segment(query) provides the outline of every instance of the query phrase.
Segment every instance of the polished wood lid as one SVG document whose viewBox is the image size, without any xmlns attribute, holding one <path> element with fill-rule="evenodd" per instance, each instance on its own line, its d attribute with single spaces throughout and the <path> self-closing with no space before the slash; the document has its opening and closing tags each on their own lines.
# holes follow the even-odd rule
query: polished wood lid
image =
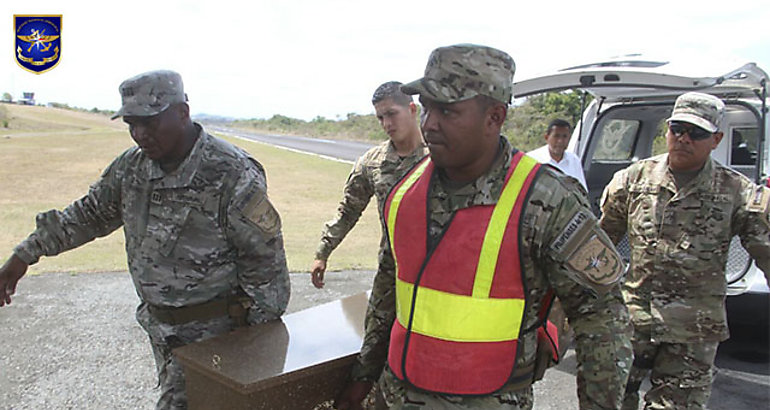
<svg viewBox="0 0 770 410">
<path fill-rule="evenodd" d="M 344 362 L 348 364 L 361 348 L 368 296 L 366 292 L 287 315 L 280 320 L 238 329 L 231 333 L 181 347 L 173 351 L 187 371 L 196 371 L 243 394 L 247 394 L 305 378 L 314 373 L 321 373 Z"/>
</svg>

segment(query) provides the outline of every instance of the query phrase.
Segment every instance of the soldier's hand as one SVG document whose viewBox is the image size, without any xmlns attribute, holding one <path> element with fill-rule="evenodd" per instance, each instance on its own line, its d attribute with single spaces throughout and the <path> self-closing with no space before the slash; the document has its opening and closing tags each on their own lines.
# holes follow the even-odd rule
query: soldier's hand
<svg viewBox="0 0 770 410">
<path fill-rule="evenodd" d="M 313 263 L 311 270 L 311 279 L 314 286 L 319 289 L 324 287 L 324 275 L 326 268 L 326 261 L 318 259 L 316 259 Z"/>
<path fill-rule="evenodd" d="M 10 257 L 0 269 L 0 307 L 11 303 L 11 297 L 15 292 L 17 284 L 21 277 L 26 273 L 28 266 L 27 264 L 14 254 Z"/>
<path fill-rule="evenodd" d="M 340 410 L 363 410 L 362 403 L 372 388 L 374 382 L 362 381 L 351 381 L 346 387 L 340 395 L 335 399 L 334 408 Z"/>
</svg>

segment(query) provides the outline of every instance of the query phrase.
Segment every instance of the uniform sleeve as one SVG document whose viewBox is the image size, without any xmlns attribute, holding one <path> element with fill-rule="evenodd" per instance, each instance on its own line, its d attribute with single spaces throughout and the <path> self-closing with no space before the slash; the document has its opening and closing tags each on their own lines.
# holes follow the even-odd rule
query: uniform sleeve
<svg viewBox="0 0 770 410">
<path fill-rule="evenodd" d="M 106 169 L 98 181 L 91 186 L 87 194 L 62 210 L 51 210 L 38 214 L 36 218 L 36 230 L 32 233 L 13 250 L 16 255 L 28 264 L 35 264 L 41 256 L 53 256 L 82 245 L 91 241 L 98 237 L 106 236 L 122 226 L 121 207 L 121 183 L 120 156 Z"/>
<path fill-rule="evenodd" d="M 321 240 L 316 252 L 316 259 L 326 260 L 333 251 L 356 224 L 375 192 L 371 177 L 367 171 L 368 156 L 363 155 L 353 167 L 346 182 L 343 193 L 343 198 L 338 207 L 337 213 L 334 218 L 326 223 L 322 232 Z"/>
<path fill-rule="evenodd" d="M 626 233 L 627 229 L 628 202 L 627 175 L 625 171 L 619 171 L 614 176 L 611 181 L 604 189 L 601 200 L 601 207 L 602 215 L 600 219 L 600 226 L 607 234 L 611 239 L 613 243 L 617 245 Z"/>
<path fill-rule="evenodd" d="M 736 229 L 736 233 L 740 238 L 743 246 L 755 261 L 757 266 L 764 272 L 767 282 L 770 287 L 770 188 L 748 184 L 743 192 L 744 203 L 736 213 L 734 225 Z"/>
<path fill-rule="evenodd" d="M 252 299 L 254 303 L 250 311 L 248 319 L 251 324 L 277 319 L 285 312 L 290 294 L 290 286 L 281 227 L 280 216 L 269 200 L 267 194 L 265 177 L 260 167 L 249 166 L 243 171 L 235 185 L 233 197 L 228 205 L 227 230 L 227 237 L 236 251 L 237 279 L 240 286 Z"/>
<path fill-rule="evenodd" d="M 390 333 L 396 315 L 395 302 L 395 266 L 390 247 L 386 245 L 383 249 L 378 270 L 375 276 L 366 314 L 364 339 L 361 350 L 351 370 L 352 379 L 358 381 L 376 381 L 379 377 L 386 362 L 388 352 Z"/>
<path fill-rule="evenodd" d="M 612 253 L 618 261 L 619 256 L 591 213 L 587 201 L 578 193 L 556 189 L 550 201 L 553 207 L 545 206 L 541 214 L 542 244 L 539 263 L 549 283 L 560 300 L 575 335 L 578 370 L 578 395 L 581 409 L 620 408 L 633 356 L 630 340 L 632 329 L 628 312 L 621 295 L 619 286 L 613 285 L 603 292 L 597 292 L 576 278 L 580 276 L 593 277 L 589 272 L 576 272 L 581 270 L 588 271 L 598 267 L 602 270 L 612 270 L 615 275 L 622 267 L 601 256 Z M 591 248 L 589 259 L 582 257 L 581 249 Z M 576 225 L 577 215 L 589 215 L 580 225 Z M 602 265 L 608 262 L 612 265 Z"/>
</svg>

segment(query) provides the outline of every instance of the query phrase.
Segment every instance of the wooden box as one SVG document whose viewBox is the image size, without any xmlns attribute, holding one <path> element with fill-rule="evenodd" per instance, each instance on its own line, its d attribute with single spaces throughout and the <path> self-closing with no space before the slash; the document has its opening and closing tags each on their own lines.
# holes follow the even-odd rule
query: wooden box
<svg viewBox="0 0 770 410">
<path fill-rule="evenodd" d="M 201 409 L 248 409 L 293 410 L 312 409 L 319 404 L 334 398 L 344 386 L 349 374 L 350 367 L 362 344 L 364 321 L 368 298 L 367 292 L 284 316 L 282 320 L 238 329 L 228 334 L 178 348 L 173 351 L 184 368 L 190 410 Z"/>
</svg>

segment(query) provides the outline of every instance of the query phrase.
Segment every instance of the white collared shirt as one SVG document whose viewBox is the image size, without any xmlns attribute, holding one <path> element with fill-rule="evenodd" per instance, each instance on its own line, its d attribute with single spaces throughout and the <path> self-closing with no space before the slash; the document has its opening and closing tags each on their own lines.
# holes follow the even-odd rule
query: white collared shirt
<svg viewBox="0 0 770 410">
<path fill-rule="evenodd" d="M 587 184 L 585 178 L 580 159 L 573 153 L 566 151 L 564 152 L 562 160 L 558 162 L 551 157 L 550 154 L 548 144 L 527 153 L 530 156 L 536 159 L 541 163 L 553 165 L 566 174 L 576 179 L 588 190 Z"/>
</svg>

